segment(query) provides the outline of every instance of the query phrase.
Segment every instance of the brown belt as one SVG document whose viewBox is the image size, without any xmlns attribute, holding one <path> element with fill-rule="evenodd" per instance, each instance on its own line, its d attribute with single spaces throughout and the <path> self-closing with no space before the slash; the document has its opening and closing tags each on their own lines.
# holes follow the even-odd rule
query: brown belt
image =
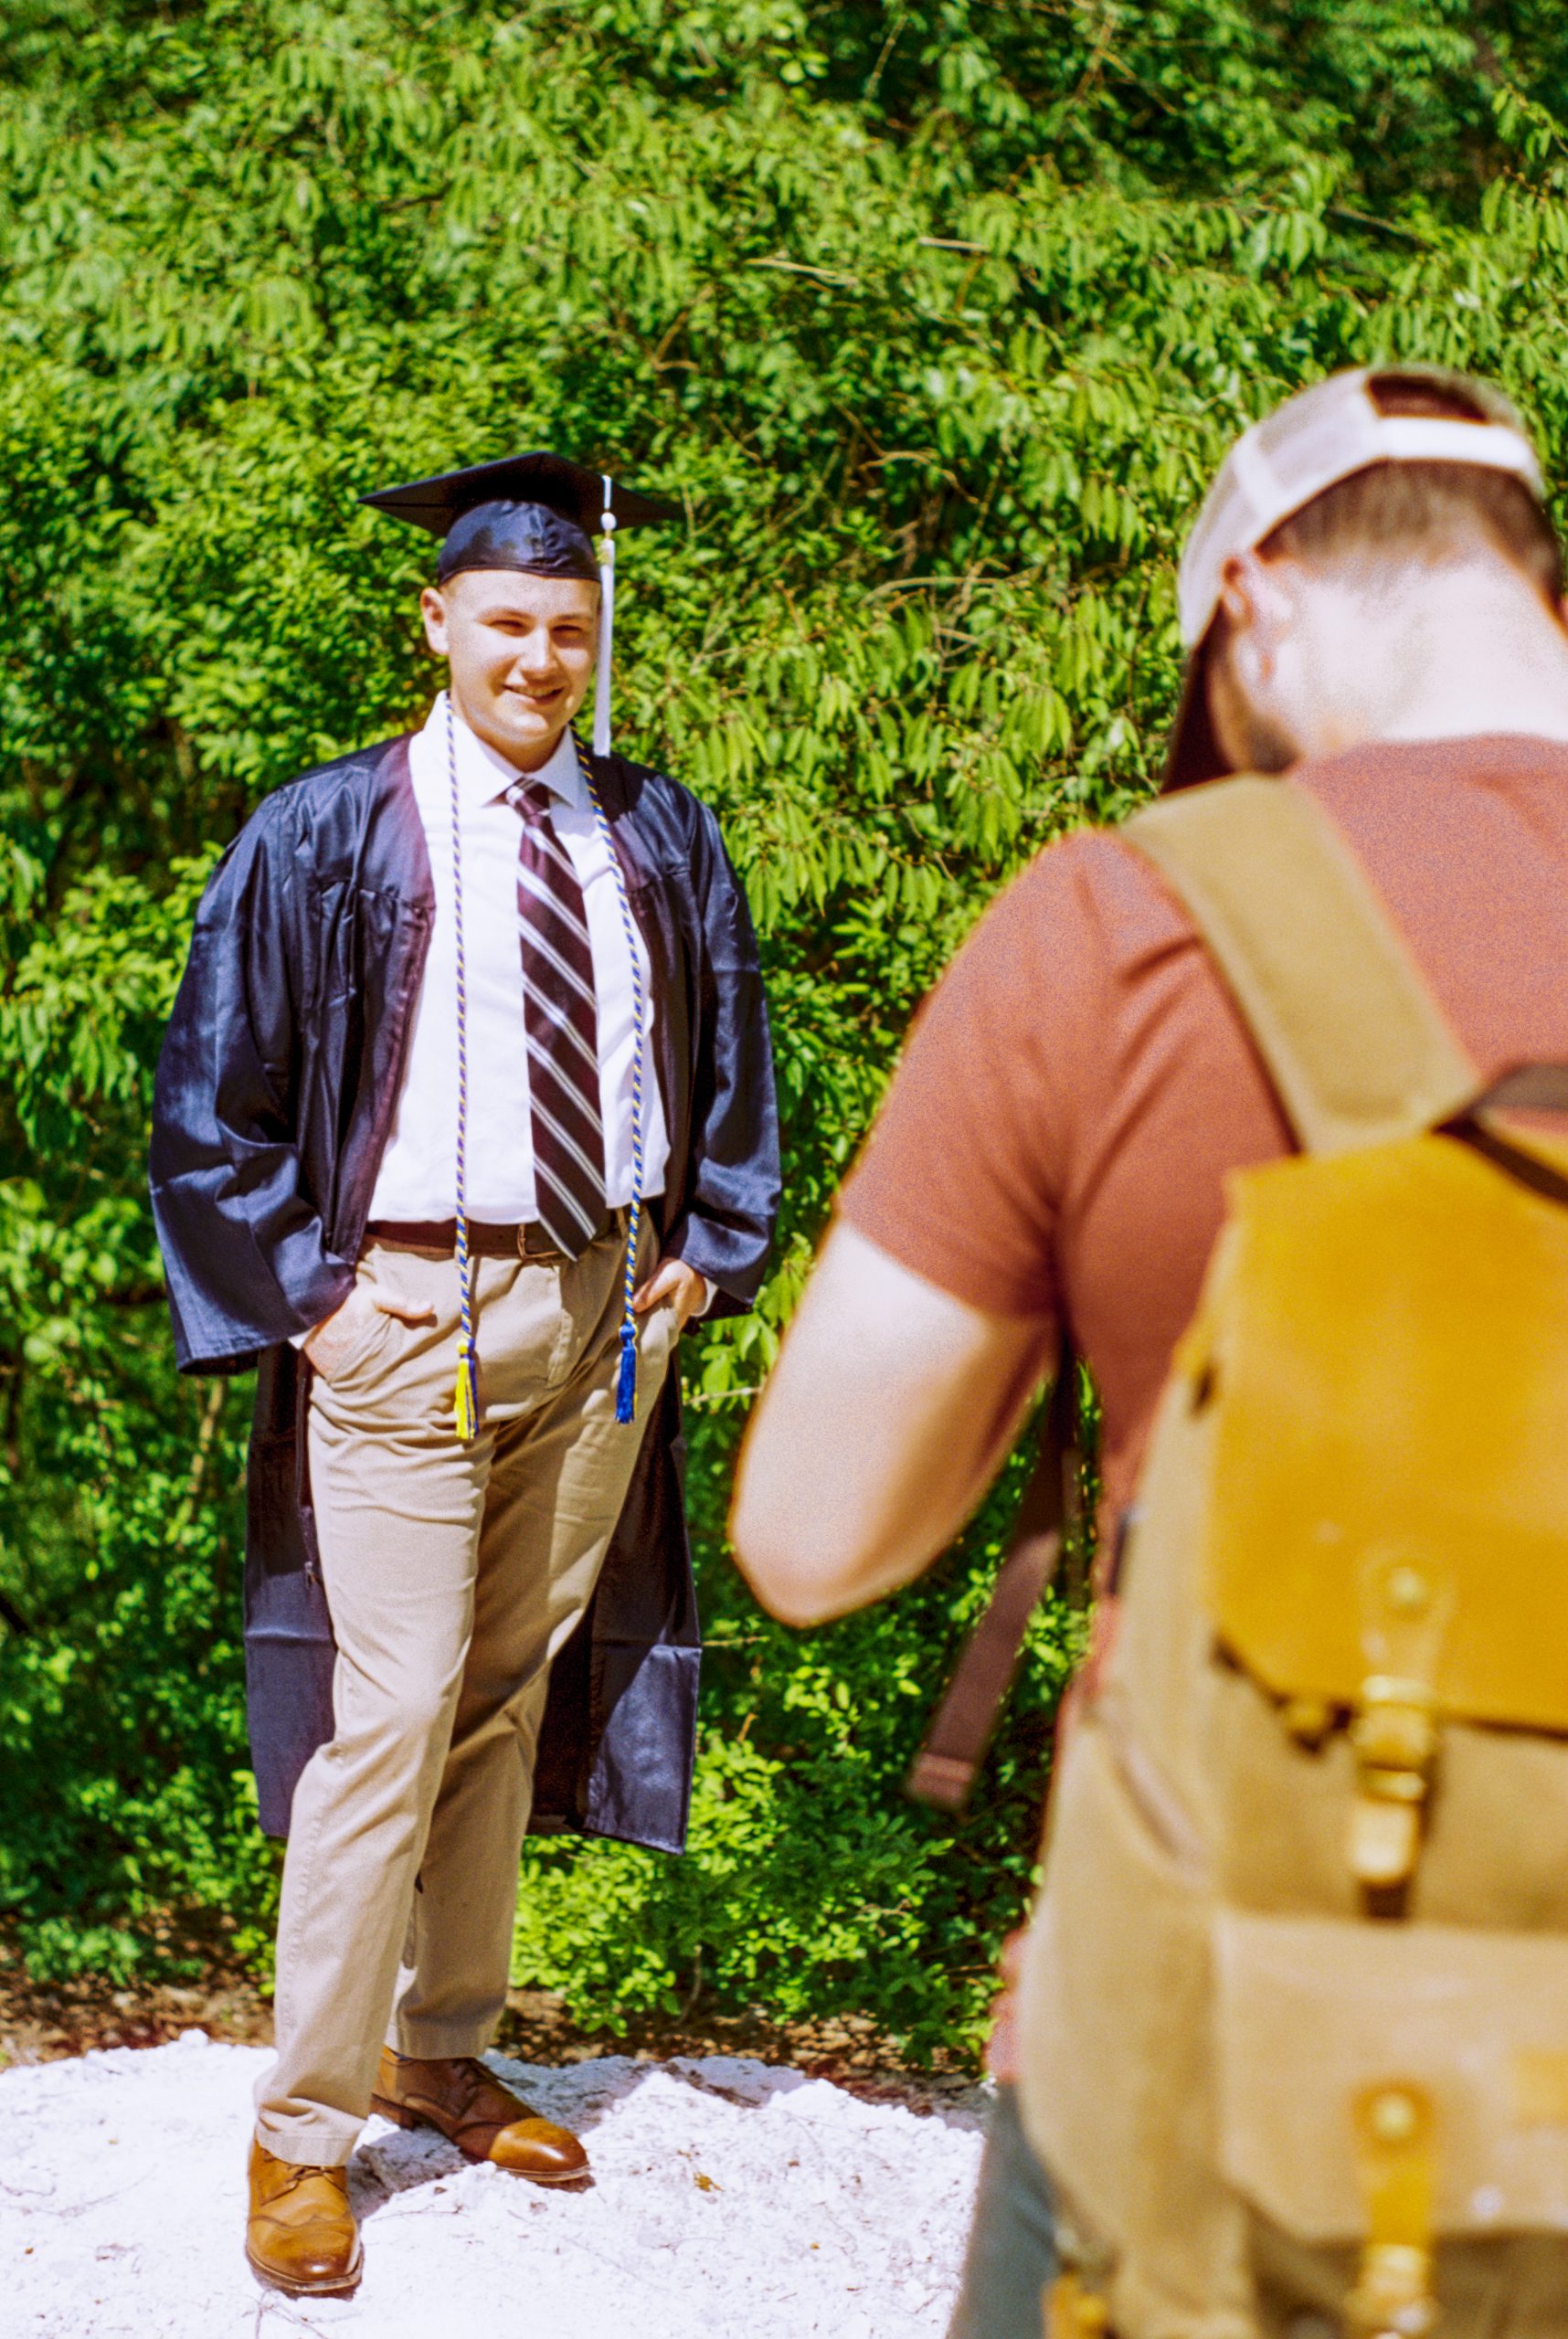
<svg viewBox="0 0 1568 2339">
<path fill-rule="evenodd" d="M 470 1220 L 467 1223 L 467 1248 L 471 1256 L 499 1258 L 558 1258 L 563 1254 L 542 1223 L 497 1224 Z M 456 1253 L 457 1229 L 455 1218 L 438 1222 L 371 1221 L 366 1229 L 366 1238 L 450 1255 Z M 624 1232 L 630 1213 L 621 1206 L 609 1212 L 601 1234 L 609 1229 Z"/>
</svg>

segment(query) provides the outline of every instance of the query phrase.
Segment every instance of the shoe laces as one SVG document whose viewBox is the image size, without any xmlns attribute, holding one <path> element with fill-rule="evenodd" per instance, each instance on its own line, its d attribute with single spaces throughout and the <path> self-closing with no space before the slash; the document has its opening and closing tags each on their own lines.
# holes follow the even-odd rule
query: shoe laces
<svg viewBox="0 0 1568 2339">
<path fill-rule="evenodd" d="M 317 2176 L 335 2176 L 341 2173 L 336 2164 L 287 2164 L 291 2173 L 280 2189 L 279 2197 L 292 2192 L 305 2179 Z"/>
<path fill-rule="evenodd" d="M 473 2117 L 504 2125 L 520 2119 L 535 2117 L 529 2105 L 518 2096 L 479 2058 L 461 2058 L 466 2085 L 454 2114 L 461 2123 Z M 487 2105 L 482 2110 L 482 2100 L 489 2098 Z"/>
<path fill-rule="evenodd" d="M 486 2087 L 495 2084 L 494 2076 L 484 2064 L 476 2058 L 468 2057 L 461 2059 L 464 2085 L 459 2111 L 466 2111 Z"/>
</svg>

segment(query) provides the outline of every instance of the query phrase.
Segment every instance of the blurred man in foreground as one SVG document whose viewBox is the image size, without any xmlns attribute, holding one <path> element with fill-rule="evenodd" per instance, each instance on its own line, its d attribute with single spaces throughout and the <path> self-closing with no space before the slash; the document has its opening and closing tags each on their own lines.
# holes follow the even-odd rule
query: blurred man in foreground
<svg viewBox="0 0 1568 2339">
<path fill-rule="evenodd" d="M 986 1489 L 1065 1337 L 1091 1367 L 1103 1406 L 1103 1551 L 1129 1508 L 1172 1350 L 1193 1314 L 1234 1172 L 1289 1153 L 1292 1127 L 1234 1000 L 1172 887 L 1112 832 L 1083 832 L 1050 847 L 991 908 L 923 1011 L 756 1416 L 741 1469 L 733 1527 L 741 1566 L 769 1609 L 801 1626 L 851 1611 L 913 1580 L 941 1552 Z M 1185 552 L 1179 597 L 1191 661 L 1166 789 L 1247 771 L 1284 776 L 1352 855 L 1483 1082 L 1520 1063 L 1568 1061 L 1568 656 L 1560 553 L 1517 416 L 1486 386 L 1424 368 L 1384 367 L 1317 385 L 1246 435 L 1218 477 Z M 967 2339 L 1036 2339 L 1054 2264 L 1051 2190 L 1008 2102 L 994 2127 L 956 2333 Z M 1115 1603 L 1101 1589 L 1096 1652 L 1107 1648 Z"/>
</svg>

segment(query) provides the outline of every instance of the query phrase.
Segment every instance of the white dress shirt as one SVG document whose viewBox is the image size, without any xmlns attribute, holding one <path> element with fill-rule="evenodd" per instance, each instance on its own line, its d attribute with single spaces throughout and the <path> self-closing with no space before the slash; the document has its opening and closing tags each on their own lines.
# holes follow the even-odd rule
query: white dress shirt
<svg viewBox="0 0 1568 2339">
<path fill-rule="evenodd" d="M 537 1219 L 517 905 L 521 817 L 504 797 L 520 774 L 474 734 L 454 711 L 467 998 L 468 1101 L 466 1205 L 471 1219 L 508 1225 Z M 453 1217 L 456 1203 L 457 1008 L 447 693 L 442 692 L 409 749 L 410 775 L 434 878 L 435 918 L 394 1122 L 374 1190 L 369 1215 L 384 1221 L 441 1221 Z M 594 970 L 607 1203 L 613 1208 L 632 1199 L 631 1088 L 634 1024 L 630 951 L 610 849 L 599 829 L 569 734 L 564 734 L 545 767 L 524 777 L 551 789 L 553 826 L 582 887 Z M 670 1146 L 651 1047 L 655 1012 L 646 946 L 632 922 L 644 1003 L 642 1192 L 663 1191 Z"/>
</svg>

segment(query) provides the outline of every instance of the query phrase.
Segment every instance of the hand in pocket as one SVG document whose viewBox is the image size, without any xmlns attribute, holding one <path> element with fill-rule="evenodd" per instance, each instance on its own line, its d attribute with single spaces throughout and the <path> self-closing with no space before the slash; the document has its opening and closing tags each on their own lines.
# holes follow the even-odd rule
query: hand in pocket
<svg viewBox="0 0 1568 2339">
<path fill-rule="evenodd" d="M 302 1344 L 304 1353 L 320 1377 L 331 1384 L 343 1379 L 378 1348 L 392 1320 L 410 1325 L 435 1320 L 433 1308 L 407 1304 L 394 1295 L 358 1282 L 337 1310 L 313 1330 Z"/>
</svg>

